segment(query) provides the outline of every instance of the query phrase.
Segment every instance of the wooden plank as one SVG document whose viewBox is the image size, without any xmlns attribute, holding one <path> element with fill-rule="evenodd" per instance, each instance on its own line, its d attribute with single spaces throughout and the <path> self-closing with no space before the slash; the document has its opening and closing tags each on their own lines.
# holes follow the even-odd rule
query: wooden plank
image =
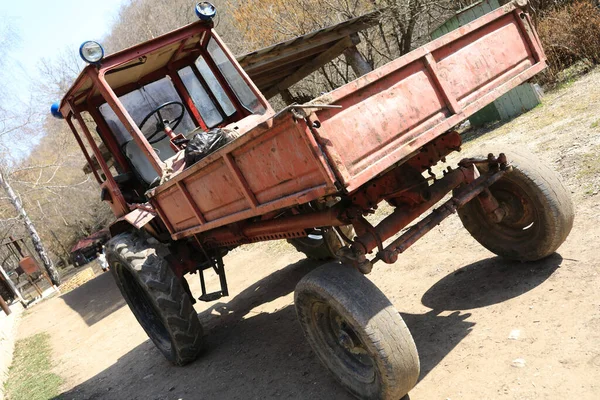
<svg viewBox="0 0 600 400">
<path fill-rule="evenodd" d="M 444 25 L 439 26 L 436 30 L 431 33 L 431 35 L 432 39 L 436 39 L 448 33 L 449 31 L 448 26 L 447 28 L 448 22 L 448 21 L 443 24 Z"/>
<path fill-rule="evenodd" d="M 508 119 L 514 118 L 522 113 L 522 108 L 520 105 L 520 100 L 518 94 L 514 91 L 518 91 L 518 87 L 511 91 L 506 94 L 505 105 Z"/>
<path fill-rule="evenodd" d="M 533 84 L 527 83 L 520 86 L 521 89 L 520 96 L 522 104 L 529 110 L 533 109 L 541 103 L 541 99 Z"/>
<path fill-rule="evenodd" d="M 461 26 L 457 17 L 453 18 L 449 21 L 449 25 L 448 26 L 449 32 L 453 31 L 457 29 Z"/>
<path fill-rule="evenodd" d="M 251 76 L 255 76 L 255 75 L 269 72 L 275 70 L 279 70 L 283 66 L 296 63 L 300 60 L 304 60 L 308 58 L 312 58 L 317 55 L 327 50 L 331 45 L 331 43 L 325 43 L 323 45 L 306 50 L 301 50 L 291 55 L 282 56 L 271 63 L 261 66 L 249 65 L 251 66 L 243 66 L 244 70 Z"/>
<path fill-rule="evenodd" d="M 258 68 L 277 61 L 282 58 L 287 57 L 292 57 L 296 54 L 328 43 L 332 43 L 340 40 L 352 34 L 363 30 L 375 25 L 379 21 L 375 19 L 372 21 L 361 21 L 351 26 L 323 33 L 318 33 L 311 38 L 302 40 L 302 37 L 296 39 L 298 45 L 288 44 L 290 45 L 280 44 L 278 50 L 276 45 L 272 50 L 264 54 L 251 54 L 240 57 L 240 64 L 244 69 L 249 68 Z"/>
<path fill-rule="evenodd" d="M 477 15 L 483 15 L 482 11 L 480 10 L 480 6 L 476 6 L 466 11 L 465 13 L 460 15 L 459 20 L 461 26 L 465 25 L 470 22 L 476 19 L 477 19 Z M 477 10 L 477 14 L 476 12 L 475 10 Z"/>
<path fill-rule="evenodd" d="M 350 37 L 345 37 L 334 45 L 328 50 L 324 52 L 291 75 L 286 78 L 276 86 L 264 94 L 267 99 L 276 95 L 281 91 L 290 87 L 312 73 L 318 70 L 322 66 L 338 57 L 348 48 L 354 45 L 354 44 Z"/>
<path fill-rule="evenodd" d="M 536 107 L 540 102 L 540 100 L 531 84 L 524 84 L 514 89 L 510 92 L 503 96 L 495 102 L 497 106 L 502 120 L 507 120 L 518 116 Z"/>
</svg>

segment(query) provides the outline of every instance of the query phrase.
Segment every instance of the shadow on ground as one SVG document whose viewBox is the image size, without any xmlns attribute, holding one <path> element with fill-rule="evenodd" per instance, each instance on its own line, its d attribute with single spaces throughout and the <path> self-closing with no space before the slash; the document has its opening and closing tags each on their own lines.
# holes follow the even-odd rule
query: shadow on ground
<svg viewBox="0 0 600 400">
<path fill-rule="evenodd" d="M 471 313 L 460 311 L 471 310 L 496 304 L 519 296 L 537 287 L 549 278 L 560 266 L 563 260 L 560 255 L 555 254 L 541 261 L 529 263 L 510 261 L 497 257 L 485 259 L 461 268 L 449 274 L 431 287 L 422 297 L 422 304 L 432 309 L 429 313 L 416 315 L 406 313 L 402 315 L 414 338 L 420 355 L 422 380 L 449 352 L 469 334 L 475 322 L 469 321 Z M 454 311 L 448 316 L 439 315 L 445 311 Z"/>
<path fill-rule="evenodd" d="M 547 258 L 536 262 L 525 263 L 516 261 L 511 261 L 497 257 L 482 260 L 459 269 L 449 274 L 429 289 L 422 297 L 422 304 L 436 311 L 451 310 L 466 310 L 484 307 L 499 303 L 518 296 L 538 286 L 551 276 L 564 260 L 557 253 Z"/>
<path fill-rule="evenodd" d="M 310 349 L 296 320 L 295 308 L 290 304 L 271 313 L 255 313 L 254 308 L 292 292 L 297 282 L 307 273 L 316 267 L 316 263 L 304 260 L 286 267 L 251 286 L 226 303 L 217 303 L 201 314 L 200 318 L 207 329 L 207 350 L 194 364 L 181 368 L 170 366 L 149 340 L 128 352 L 116 363 L 101 373 L 60 396 L 59 399 L 197 399 L 201 398 L 242 399 L 308 398 L 347 399 L 351 398 L 330 376 L 320 364 Z M 497 303 L 529 291 L 547 279 L 561 263 L 561 256 L 554 256 L 538 264 L 516 264 L 496 258 L 487 259 L 462 268 L 439 281 L 423 297 L 423 304 L 434 309 L 426 314 L 402 314 L 415 339 L 421 358 L 421 379 L 440 363 L 469 333 L 475 323 L 467 320 L 472 314 L 456 311 L 449 315 L 440 315 L 443 310 L 465 310 Z M 110 285 L 110 292 L 101 295 L 119 296 L 116 286 Z M 98 291 L 87 294 L 93 297 Z"/>
<path fill-rule="evenodd" d="M 118 290 L 110 273 L 104 273 L 75 289 L 61 296 L 62 300 L 73 310 L 78 313 L 88 326 L 93 325 L 126 305 L 125 301 Z"/>
</svg>

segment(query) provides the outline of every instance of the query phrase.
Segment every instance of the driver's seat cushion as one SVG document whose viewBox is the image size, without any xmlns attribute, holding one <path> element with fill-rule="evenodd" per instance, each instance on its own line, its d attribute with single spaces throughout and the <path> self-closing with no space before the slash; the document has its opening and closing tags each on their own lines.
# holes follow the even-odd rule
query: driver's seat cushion
<svg viewBox="0 0 600 400">
<path fill-rule="evenodd" d="M 125 153 L 142 179 L 148 184 L 150 184 L 160 177 L 144 153 L 134 140 L 130 140 L 125 147 Z M 167 136 L 159 142 L 152 145 L 159 157 L 163 162 L 172 157 L 176 154 L 170 146 L 170 138 Z"/>
</svg>

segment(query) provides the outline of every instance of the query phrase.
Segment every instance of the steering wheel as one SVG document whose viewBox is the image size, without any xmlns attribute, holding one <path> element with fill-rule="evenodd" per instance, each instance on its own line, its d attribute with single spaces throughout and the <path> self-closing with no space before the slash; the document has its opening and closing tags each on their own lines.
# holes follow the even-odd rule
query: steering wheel
<svg viewBox="0 0 600 400">
<path fill-rule="evenodd" d="M 154 144 L 164 139 L 167 135 L 165 128 L 168 127 L 173 130 L 180 124 L 183 119 L 185 111 L 185 108 L 182 102 L 176 101 L 170 101 L 159 106 L 150 112 L 143 120 L 139 126 L 140 130 L 141 130 L 154 114 L 157 114 L 157 121 L 155 127 L 156 129 L 150 134 L 145 136 L 150 144 Z M 161 110 L 170 106 L 179 106 L 181 111 L 178 116 L 171 120 L 164 119 L 161 114 Z M 161 132 L 164 133 L 156 139 L 152 139 Z"/>
</svg>

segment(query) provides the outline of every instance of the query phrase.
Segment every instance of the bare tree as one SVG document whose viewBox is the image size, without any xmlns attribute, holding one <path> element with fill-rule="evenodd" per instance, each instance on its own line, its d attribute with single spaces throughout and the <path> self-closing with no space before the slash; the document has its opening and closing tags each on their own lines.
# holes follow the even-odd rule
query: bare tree
<svg viewBox="0 0 600 400">
<path fill-rule="evenodd" d="M 23 206 L 19 198 L 7 180 L 5 171 L 0 166 L 0 184 L 7 194 L 16 211 L 18 212 L 32 240 L 35 249 L 43 263 L 46 270 L 53 284 L 57 286 L 61 284 L 60 275 L 46 251 L 42 241 L 34 225 Z"/>
<path fill-rule="evenodd" d="M 42 241 L 34 225 L 28 215 L 19 197 L 9 182 L 7 172 L 7 159 L 0 163 L 0 184 L 6 193 L 10 202 L 14 207 L 30 235 L 35 248 L 39 255 L 42 262 L 54 285 L 60 285 L 60 277 L 51 259 L 49 258 Z M 20 114 L 22 110 L 15 108 L 0 106 L 0 138 L 5 138 L 9 136 L 17 135 L 31 123 L 31 113 Z M 11 47 L 11 38 L 13 37 L 8 27 L 4 24 L 0 26 L 0 35 L 3 39 L 3 43 L 0 43 L 0 71 L 4 71 L 3 64 L 7 58 L 7 53 Z M 0 94 L 0 104 L 7 104 L 7 98 L 16 98 L 9 93 L 3 90 Z M 4 151 L 5 159 L 8 152 Z M 14 102 L 12 107 L 15 107 Z"/>
</svg>

